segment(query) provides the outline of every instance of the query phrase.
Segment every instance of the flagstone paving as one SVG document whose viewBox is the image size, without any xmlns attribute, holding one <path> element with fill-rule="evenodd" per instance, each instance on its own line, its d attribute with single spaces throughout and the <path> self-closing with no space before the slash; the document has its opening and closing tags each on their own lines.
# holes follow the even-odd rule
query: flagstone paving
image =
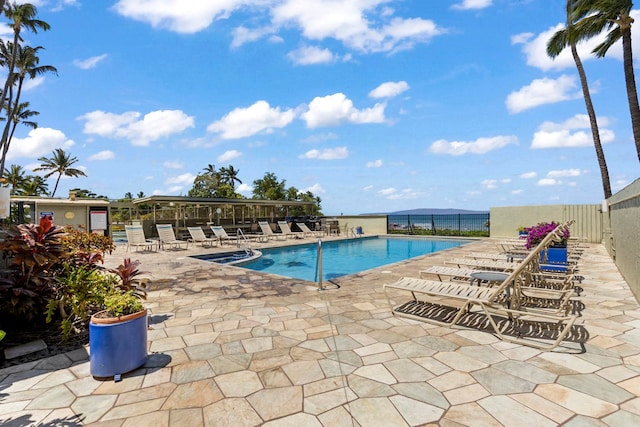
<svg viewBox="0 0 640 427">
<path fill-rule="evenodd" d="M 146 306 L 150 309 L 149 358 L 145 366 L 123 376 L 121 382 L 90 377 L 88 348 L 0 370 L 0 426 L 48 425 L 151 426 L 407 426 L 430 425 L 458 426 L 579 425 L 623 426 L 640 425 L 640 306 L 601 244 L 587 244 L 579 263 L 582 291 L 576 299 L 583 305 L 577 325 L 583 329 L 583 343 L 568 341 L 550 353 L 501 341 L 488 332 L 461 328 L 447 328 L 393 316 L 381 286 L 404 276 L 417 276 L 419 270 L 468 253 L 495 250 L 495 240 L 485 239 L 465 246 L 325 282 L 326 290 L 320 292 L 312 283 L 194 260 L 187 255 L 215 251 L 197 247 L 182 251 L 128 254 L 122 246 L 107 258 L 107 266 L 116 266 L 125 256 L 140 260 L 153 279 Z"/>
</svg>

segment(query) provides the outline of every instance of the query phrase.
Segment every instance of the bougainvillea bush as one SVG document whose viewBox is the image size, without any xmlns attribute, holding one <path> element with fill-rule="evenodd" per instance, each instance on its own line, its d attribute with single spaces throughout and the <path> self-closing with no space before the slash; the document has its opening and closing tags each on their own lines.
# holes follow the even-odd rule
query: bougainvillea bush
<svg viewBox="0 0 640 427">
<path fill-rule="evenodd" d="M 525 246 L 527 249 L 531 249 L 537 246 L 547 235 L 555 230 L 559 223 L 553 221 L 546 223 L 540 223 L 534 226 L 525 228 L 528 234 Z M 559 247 L 566 247 L 570 232 L 568 228 L 566 228 L 563 233 L 562 240 L 553 242 L 550 246 Z"/>
</svg>

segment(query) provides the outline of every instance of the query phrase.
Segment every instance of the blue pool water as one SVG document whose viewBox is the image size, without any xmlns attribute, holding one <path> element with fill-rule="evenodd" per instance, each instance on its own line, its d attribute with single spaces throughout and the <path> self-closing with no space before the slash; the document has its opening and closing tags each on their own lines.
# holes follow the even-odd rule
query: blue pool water
<svg viewBox="0 0 640 427">
<path fill-rule="evenodd" d="M 427 238 L 395 238 L 373 237 L 322 243 L 323 263 L 323 281 L 338 277 L 359 272 L 392 263 L 462 245 L 471 242 L 467 240 L 439 240 Z M 262 256 L 256 260 L 238 265 L 245 268 L 310 281 L 317 281 L 317 275 L 316 268 L 318 243 L 313 243 L 304 245 L 282 248 L 261 249 Z"/>
</svg>

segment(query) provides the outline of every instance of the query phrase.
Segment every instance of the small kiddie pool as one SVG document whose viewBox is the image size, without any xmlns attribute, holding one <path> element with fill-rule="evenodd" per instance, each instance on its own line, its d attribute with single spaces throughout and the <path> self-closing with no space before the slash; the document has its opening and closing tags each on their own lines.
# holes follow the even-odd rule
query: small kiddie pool
<svg viewBox="0 0 640 427">
<path fill-rule="evenodd" d="M 258 258 L 263 254 L 259 251 L 251 250 L 246 251 L 242 250 L 238 251 L 210 254 L 194 255 L 190 257 L 195 258 L 201 260 L 223 264 L 232 265 L 253 260 Z"/>
</svg>

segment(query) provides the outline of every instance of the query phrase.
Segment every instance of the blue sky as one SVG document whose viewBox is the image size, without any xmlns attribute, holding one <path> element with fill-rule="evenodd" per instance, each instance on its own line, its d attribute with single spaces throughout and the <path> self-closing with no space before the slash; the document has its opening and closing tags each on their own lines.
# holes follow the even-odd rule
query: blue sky
<svg viewBox="0 0 640 427">
<path fill-rule="evenodd" d="M 59 147 L 76 157 L 87 178 L 62 179 L 56 196 L 65 196 L 69 188 L 80 187 L 111 198 L 122 198 L 126 192 L 165 195 L 186 195 L 195 177 L 209 164 L 239 168 L 240 192 L 250 197 L 252 182 L 270 171 L 291 186 L 320 195 L 324 214 L 384 212 L 415 208 L 450 208 L 486 210 L 493 206 L 600 203 L 604 194 L 577 72 L 568 51 L 552 62 L 545 54 L 546 42 L 565 20 L 564 2 L 541 0 L 103 0 L 35 0 L 39 18 L 51 24 L 51 31 L 24 35 L 29 46 L 41 45 L 40 65 L 54 65 L 59 72 L 32 80 L 22 98 L 37 112 L 38 129 L 18 128 L 6 164 L 20 164 L 29 171 L 40 164 L 36 159 Z M 579 46 L 592 93 L 614 193 L 638 178 L 640 169 L 633 141 L 625 89 L 620 45 L 613 48 L 604 60 L 589 55 L 595 43 Z M 640 31 L 634 31 L 634 58 L 640 58 Z"/>
</svg>

